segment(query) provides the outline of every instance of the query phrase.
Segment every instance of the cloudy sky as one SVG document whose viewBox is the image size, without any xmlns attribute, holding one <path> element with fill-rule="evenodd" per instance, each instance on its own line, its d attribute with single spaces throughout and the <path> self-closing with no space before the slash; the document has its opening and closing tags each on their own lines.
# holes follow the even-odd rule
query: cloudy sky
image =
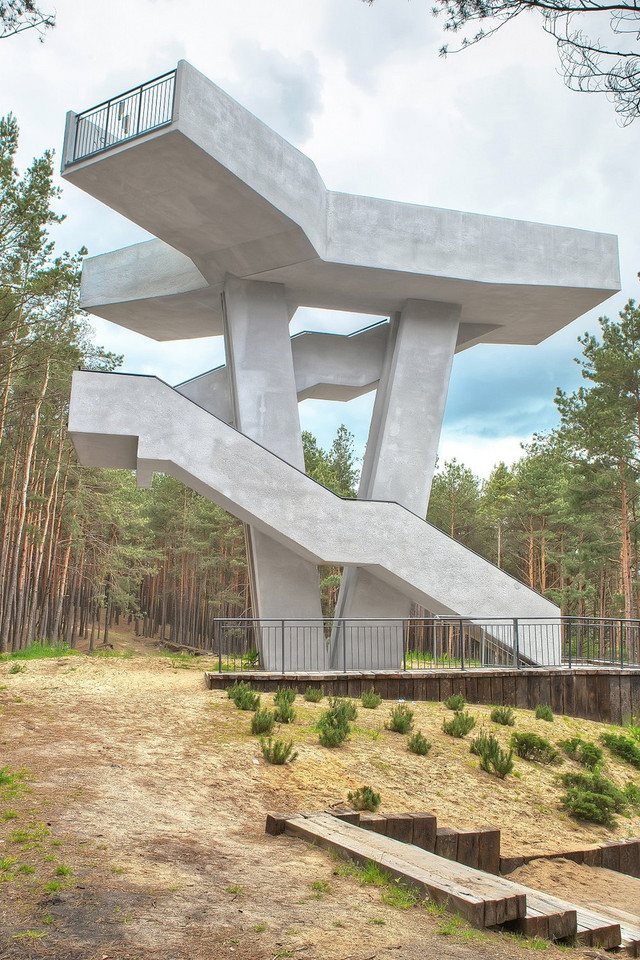
<svg viewBox="0 0 640 960">
<path fill-rule="evenodd" d="M 467 51 L 443 60 L 436 54 L 444 39 L 439 22 L 430 15 L 431 0 L 376 0 L 373 6 L 354 0 L 101 0 L 41 0 L 42 8 L 57 10 L 57 26 L 41 45 L 32 31 L 0 42 L 0 112 L 16 114 L 22 130 L 20 162 L 23 166 L 47 148 L 61 149 L 66 110 L 78 112 L 173 68 L 183 57 L 313 159 L 330 189 L 618 234 L 623 292 L 538 347 L 476 347 L 456 357 L 439 453 L 442 460 L 456 457 L 484 476 L 500 458 L 512 463 L 531 434 L 555 425 L 554 388 L 572 389 L 579 383 L 577 335 L 596 328 L 599 313 L 614 316 L 628 297 L 639 297 L 637 273 L 640 269 L 639 190 L 640 121 L 625 129 L 618 124 L 613 108 L 603 97 L 571 93 L 560 78 L 554 44 L 533 15 Z M 156 374 L 174 384 L 218 364 L 223 354 L 219 339 L 158 344 L 94 317 L 95 340 L 125 356 L 124 370 Z M 59 246 L 73 251 L 85 244 L 93 255 L 144 239 L 147 234 L 72 186 L 64 184 L 60 207 L 68 218 L 55 234 Z M 372 397 L 341 404 L 306 400 L 301 406 L 301 421 L 327 446 L 341 421 L 355 433 L 360 451 L 366 438 Z M 291 328 L 350 331 L 372 319 L 300 309 Z"/>
</svg>

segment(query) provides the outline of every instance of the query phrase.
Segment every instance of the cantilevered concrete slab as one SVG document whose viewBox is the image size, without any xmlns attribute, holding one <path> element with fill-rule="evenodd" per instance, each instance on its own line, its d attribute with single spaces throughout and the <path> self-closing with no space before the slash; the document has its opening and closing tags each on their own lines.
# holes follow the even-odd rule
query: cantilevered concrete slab
<svg viewBox="0 0 640 960">
<path fill-rule="evenodd" d="M 427 604 L 432 611 L 474 616 L 549 616 L 553 607 L 510 579 L 424 524 L 453 355 L 478 343 L 536 344 L 620 289 L 615 236 L 337 193 L 327 189 L 313 163 L 184 61 L 175 71 L 81 114 L 68 114 L 62 175 L 155 235 L 153 240 L 86 261 L 81 302 L 90 311 L 161 341 L 224 334 L 228 365 L 178 387 L 183 395 L 160 393 L 147 379 L 125 389 L 133 404 L 101 381 L 77 379 L 73 407 L 74 438 L 82 462 L 135 466 L 143 483 L 155 468 L 171 470 L 246 521 L 252 566 L 254 615 L 319 618 L 315 572 L 308 565 L 324 560 L 347 566 L 338 607 L 343 617 L 406 617 L 412 599 Z M 370 505 L 339 505 L 300 480 L 301 450 L 296 402 L 307 397 L 346 399 L 372 389 L 377 393 L 359 497 Z M 391 318 L 349 338 L 309 333 L 289 341 L 286 326 L 300 304 Z M 210 474 L 211 443 L 237 453 L 236 476 Z M 142 416 L 153 396 L 172 436 L 167 454 L 157 431 Z M 398 666 L 400 648 L 387 649 L 372 666 Z M 226 424 L 233 424 L 246 436 L 227 444 Z M 316 528 L 329 518 L 332 530 L 316 541 Z M 270 460 L 257 453 L 248 437 L 272 451 Z M 78 390 L 89 408 L 80 416 Z M 176 409 L 187 419 L 180 435 Z M 301 504 L 319 515 L 304 519 Z M 204 410 L 181 405 L 194 398 Z"/>
</svg>

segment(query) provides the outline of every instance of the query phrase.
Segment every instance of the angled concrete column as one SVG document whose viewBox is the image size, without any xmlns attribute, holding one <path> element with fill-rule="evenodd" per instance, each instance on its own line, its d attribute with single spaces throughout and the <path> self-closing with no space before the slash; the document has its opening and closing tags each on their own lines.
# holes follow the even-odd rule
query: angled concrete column
<svg viewBox="0 0 640 960">
<path fill-rule="evenodd" d="M 422 518 L 426 515 L 435 465 L 461 311 L 460 305 L 428 301 L 408 300 L 400 314 L 393 317 L 382 373 L 376 396 L 359 491 L 359 499 L 395 501 Z M 364 624 L 346 628 L 354 635 L 334 638 L 334 665 L 347 660 L 347 666 L 356 667 L 370 661 L 372 650 L 378 667 L 397 668 L 401 663 L 403 619 L 409 617 L 411 602 L 407 597 L 361 568 L 345 567 L 335 616 L 356 620 L 360 618 L 400 618 L 394 623 L 364 629 Z"/>
<path fill-rule="evenodd" d="M 299 470 L 305 470 L 289 329 L 289 316 L 282 284 L 226 278 L 224 292 L 224 322 L 227 365 L 229 370 L 235 427 Z M 325 647 L 317 568 L 258 530 L 246 526 L 247 551 L 250 567 L 254 616 L 263 621 L 261 632 L 262 658 L 266 669 L 298 669 L 298 657 L 304 657 L 306 669 L 325 667 Z M 286 491 L 270 488 L 267 483 L 264 490 L 255 492 L 257 497 L 286 498 Z M 288 625 L 284 632 L 279 621 L 285 616 L 288 621 L 312 618 L 314 623 Z"/>
</svg>

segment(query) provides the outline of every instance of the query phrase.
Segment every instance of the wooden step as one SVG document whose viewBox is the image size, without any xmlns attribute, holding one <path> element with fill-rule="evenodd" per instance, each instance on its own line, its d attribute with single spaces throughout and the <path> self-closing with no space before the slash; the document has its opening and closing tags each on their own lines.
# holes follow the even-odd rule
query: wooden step
<svg viewBox="0 0 640 960">
<path fill-rule="evenodd" d="M 637 916 L 607 905 L 605 908 L 602 904 L 592 903 L 589 908 L 597 912 L 604 913 L 609 917 L 619 922 L 621 931 L 621 946 L 626 949 L 630 956 L 635 957 L 640 956 L 640 920 Z"/>
<path fill-rule="evenodd" d="M 577 932 L 577 908 L 569 905 L 561 906 L 556 899 L 536 890 L 531 889 L 519 884 L 514 884 L 526 897 L 526 912 L 524 917 L 510 923 L 507 928 L 520 932 L 526 936 L 542 938 L 552 940 L 563 940 L 575 936 Z"/>
<path fill-rule="evenodd" d="M 515 920 L 525 915 L 526 896 L 515 890 L 510 882 L 455 862 L 449 861 L 416 847 L 338 820 L 325 813 L 288 819 L 285 825 L 285 834 L 308 840 L 336 852 L 341 856 L 363 864 L 369 861 L 377 862 L 394 877 L 420 890 L 439 904 L 444 904 L 457 911 L 475 927 L 489 927 Z"/>
</svg>

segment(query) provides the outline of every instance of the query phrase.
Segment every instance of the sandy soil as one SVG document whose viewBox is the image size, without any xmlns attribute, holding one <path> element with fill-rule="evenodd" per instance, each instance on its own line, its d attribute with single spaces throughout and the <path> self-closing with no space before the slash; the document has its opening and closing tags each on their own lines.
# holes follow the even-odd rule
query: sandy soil
<svg viewBox="0 0 640 960">
<path fill-rule="evenodd" d="M 345 803 L 347 791 L 368 782 L 383 795 L 383 811 L 427 810 L 437 812 L 441 825 L 465 827 L 490 822 L 503 828 L 503 853 L 546 852 L 613 839 L 612 832 L 576 825 L 559 812 L 552 771 L 519 763 L 520 777 L 502 783 L 479 770 L 466 744 L 442 735 L 443 705 L 417 704 L 417 724 L 434 744 L 427 759 L 407 753 L 403 738 L 382 729 L 389 705 L 360 713 L 352 740 L 342 750 L 324 751 L 308 728 L 324 706 L 296 702 L 298 722 L 284 732 L 296 739 L 300 758 L 287 767 L 271 767 L 262 760 L 256 739 L 248 734 L 249 717 L 235 709 L 224 693 L 205 690 L 201 664 L 184 669 L 167 658 L 106 659 L 71 657 L 60 660 L 27 661 L 23 672 L 11 673 L 10 663 L 0 663 L 0 767 L 23 768 L 30 774 L 29 790 L 0 805 L 0 859 L 11 857 L 0 888 L 0 957 L 69 960 L 202 960 L 229 955 L 249 960 L 289 956 L 328 960 L 525 957 L 527 947 L 513 938 L 454 926 L 422 907 L 401 911 L 382 902 L 377 888 L 361 885 L 357 878 L 335 875 L 336 864 L 323 852 L 301 842 L 263 834 L 266 811 L 316 810 Z M 576 729 L 577 721 L 557 719 L 548 735 L 557 740 Z M 640 835 L 640 822 L 623 820 L 617 835 Z M 518 727 L 540 730 L 540 723 L 519 712 Z M 489 708 L 470 707 L 481 723 Z M 560 957 L 559 949 L 549 944 L 547 957 Z M 597 724 L 586 725 L 588 735 L 595 740 Z M 593 956 L 593 951 L 575 951 L 574 957 Z M 29 831 L 17 842 L 15 829 Z M 1 819 L 11 809 L 14 819 Z"/>
<path fill-rule="evenodd" d="M 534 888 L 552 892 L 556 896 L 585 907 L 596 909 L 605 904 L 636 918 L 640 927 L 640 879 L 631 878 L 609 870 L 579 865 L 564 859 L 556 860 L 534 860 L 510 874 L 508 878 Z"/>
</svg>

